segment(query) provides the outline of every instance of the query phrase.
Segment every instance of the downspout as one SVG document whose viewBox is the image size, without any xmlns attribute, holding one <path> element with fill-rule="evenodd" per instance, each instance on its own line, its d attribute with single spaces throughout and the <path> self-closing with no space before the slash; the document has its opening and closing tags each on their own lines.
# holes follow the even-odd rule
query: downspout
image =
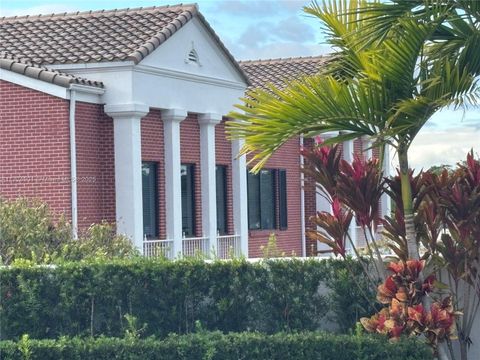
<svg viewBox="0 0 480 360">
<path fill-rule="evenodd" d="M 69 116 L 70 138 L 70 154 L 71 176 L 71 210 L 72 232 L 72 236 L 74 240 L 78 239 L 78 211 L 77 207 L 78 203 L 77 198 L 77 175 L 76 152 L 76 146 L 75 123 L 76 93 L 74 89 L 70 89 L 70 103 Z"/>
<path fill-rule="evenodd" d="M 302 257 L 306 257 L 306 237 L 305 233 L 306 229 L 305 220 L 305 206 L 304 175 L 303 170 L 300 173 L 301 189 L 301 199 L 300 197 L 301 205 L 301 231 L 302 253 Z M 302 154 L 300 152 L 300 167 L 303 169 L 304 163 L 304 158 Z M 304 141 L 303 135 L 300 135 L 300 149 L 303 149 Z"/>
</svg>

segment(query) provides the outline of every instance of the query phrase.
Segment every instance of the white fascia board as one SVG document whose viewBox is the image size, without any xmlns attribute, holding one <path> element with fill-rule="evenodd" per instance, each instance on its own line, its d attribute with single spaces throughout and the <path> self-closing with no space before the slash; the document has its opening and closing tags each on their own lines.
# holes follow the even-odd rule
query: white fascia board
<svg viewBox="0 0 480 360">
<path fill-rule="evenodd" d="M 245 91 L 246 87 L 243 82 L 236 82 L 218 78 L 208 76 L 204 76 L 186 72 L 169 69 L 162 69 L 147 65 L 138 65 L 134 68 L 134 72 L 143 73 L 152 75 L 165 77 L 187 81 L 217 86 L 239 90 Z"/>
<path fill-rule="evenodd" d="M 69 99 L 69 92 L 67 88 L 54 84 L 50 83 L 37 79 L 32 78 L 21 74 L 6 70 L 0 70 L 0 79 L 9 82 L 28 88 L 44 93 L 60 98 L 65 99 Z"/>
<path fill-rule="evenodd" d="M 68 100 L 70 99 L 70 89 L 75 90 L 77 94 L 76 100 L 89 103 L 94 103 L 98 104 L 101 103 L 101 96 L 105 91 L 105 89 L 83 85 L 77 84 L 71 84 L 69 88 L 50 83 L 10 71 L 6 70 L 0 70 L 0 79 L 12 83 L 60 98 Z"/>
<path fill-rule="evenodd" d="M 61 70 L 65 70 L 66 73 L 69 70 L 76 70 L 74 71 L 85 69 L 92 70 L 99 69 L 99 71 L 106 71 L 120 68 L 131 67 L 134 65 L 134 61 L 118 61 L 114 62 L 102 62 L 84 63 L 62 64 L 56 64 L 48 65 L 49 68 L 54 69 Z"/>
</svg>

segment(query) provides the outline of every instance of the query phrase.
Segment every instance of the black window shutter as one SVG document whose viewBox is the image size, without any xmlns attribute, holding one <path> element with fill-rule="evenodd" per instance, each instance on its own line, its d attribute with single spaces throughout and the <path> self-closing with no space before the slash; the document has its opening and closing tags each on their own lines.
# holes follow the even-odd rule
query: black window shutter
<svg viewBox="0 0 480 360">
<path fill-rule="evenodd" d="M 286 170 L 283 169 L 278 171 L 278 178 L 279 184 L 278 182 L 279 200 L 279 226 L 280 230 L 285 230 L 288 228 L 287 205 L 287 185 Z"/>
</svg>

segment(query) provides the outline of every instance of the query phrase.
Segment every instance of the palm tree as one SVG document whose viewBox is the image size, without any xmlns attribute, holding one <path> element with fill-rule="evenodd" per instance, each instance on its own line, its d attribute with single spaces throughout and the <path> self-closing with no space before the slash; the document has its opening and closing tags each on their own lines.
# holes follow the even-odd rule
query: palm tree
<svg viewBox="0 0 480 360">
<path fill-rule="evenodd" d="M 408 254 L 411 259 L 419 259 L 413 220 L 412 191 L 409 179 L 408 150 L 419 131 L 435 112 L 447 106 L 466 106 L 477 103 L 480 97 L 477 78 L 480 73 L 480 3 L 474 0 L 395 0 L 387 4 L 363 0 L 325 0 L 322 6 L 316 2 L 304 8 L 305 12 L 319 19 L 327 33 L 329 42 L 336 51 L 319 75 L 310 76 L 290 82 L 284 90 L 271 86 L 266 90 L 252 89 L 237 107 L 241 112 L 232 112 L 231 117 L 237 120 L 228 123 L 227 130 L 231 137 L 246 140 L 241 154 L 252 154 L 253 171 L 258 171 L 275 151 L 291 138 L 302 134 L 311 135 L 334 131 L 340 134 L 325 142 L 331 144 L 366 136 L 371 137 L 374 145 L 382 150 L 389 144 L 398 154 Z"/>
</svg>

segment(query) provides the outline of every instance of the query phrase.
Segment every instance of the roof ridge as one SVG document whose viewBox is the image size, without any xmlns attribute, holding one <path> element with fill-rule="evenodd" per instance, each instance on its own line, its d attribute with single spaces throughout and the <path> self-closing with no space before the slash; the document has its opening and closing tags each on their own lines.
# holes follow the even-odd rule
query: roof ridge
<svg viewBox="0 0 480 360">
<path fill-rule="evenodd" d="M 187 4 L 180 3 L 173 5 L 165 5 L 145 7 L 129 8 L 116 9 L 106 10 L 105 9 L 92 11 L 93 10 L 86 11 L 82 11 L 59 13 L 17 16 L 17 15 L 6 17 L 7 16 L 0 17 L 0 21 L 5 22 L 26 21 L 35 20 L 39 20 L 80 16 L 112 15 L 116 13 L 139 12 L 146 12 L 154 10 L 177 10 L 181 9 L 185 10 L 189 8 L 194 8 L 198 10 L 198 5 L 195 3 L 189 3 Z"/>
<path fill-rule="evenodd" d="M 238 63 L 242 65 L 246 64 L 250 64 L 254 65 L 259 64 L 269 64 L 283 62 L 298 62 L 321 59 L 331 57 L 330 53 L 325 55 L 303 56 L 298 57 L 278 58 L 265 59 L 247 60 L 243 60 Z"/>
</svg>

